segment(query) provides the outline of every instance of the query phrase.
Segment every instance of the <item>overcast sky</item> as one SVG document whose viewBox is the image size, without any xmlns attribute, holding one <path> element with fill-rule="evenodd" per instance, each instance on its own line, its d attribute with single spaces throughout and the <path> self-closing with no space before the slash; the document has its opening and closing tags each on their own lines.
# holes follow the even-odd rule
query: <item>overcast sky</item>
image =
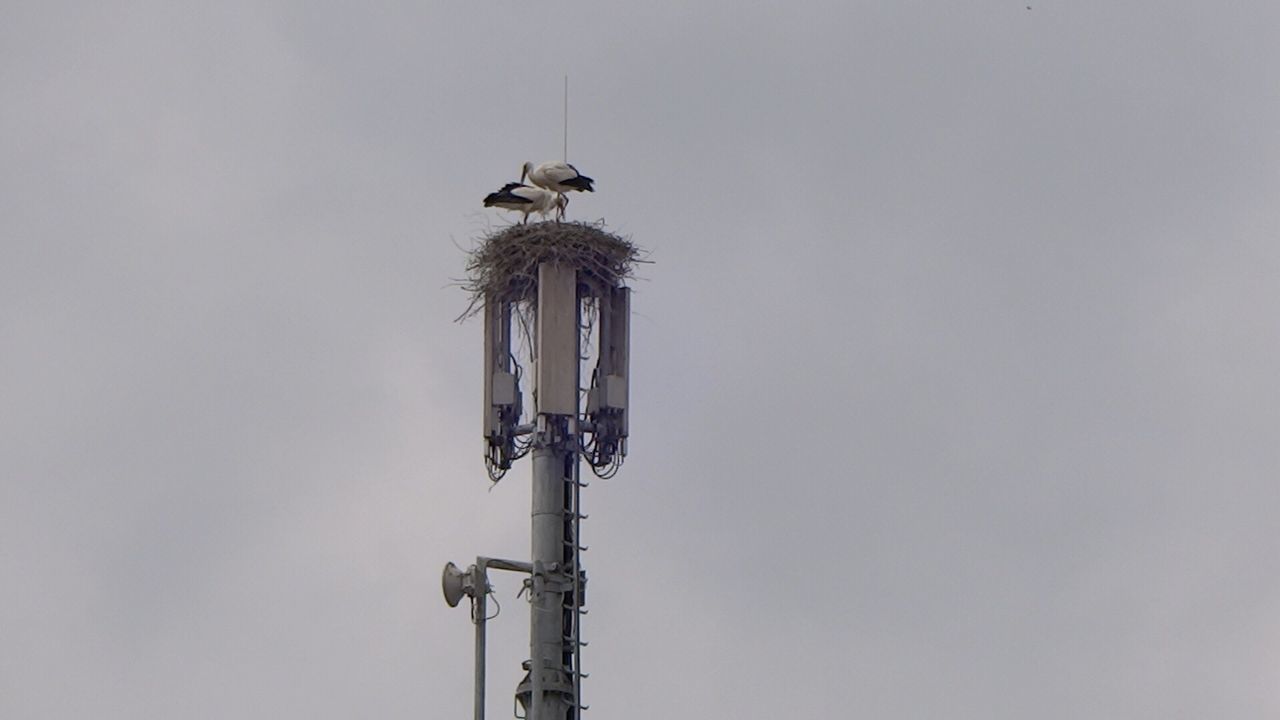
<svg viewBox="0 0 1280 720">
<path fill-rule="evenodd" d="M 605 222 L 653 252 L 634 287 L 631 454 L 621 473 L 584 493 L 590 584 L 584 698 L 598 720 L 670 718 L 1276 718 L 1280 707 L 1280 4 L 1029 0 L 870 3 L 228 2 L 8 3 L 0 11 L 0 710 L 2 718 L 469 718 L 472 626 L 439 596 L 443 563 L 528 555 L 528 463 L 490 491 L 481 460 L 480 323 L 461 323 L 463 248 L 504 217 L 479 203 L 528 161 L 559 158 L 563 76 L 571 75 L 570 160 L 596 180 L 597 193 L 574 198 L 571 217 Z M 497 574 L 501 616 L 490 625 L 490 717 L 506 717 L 527 651 L 527 611 L 516 576 Z"/>
</svg>

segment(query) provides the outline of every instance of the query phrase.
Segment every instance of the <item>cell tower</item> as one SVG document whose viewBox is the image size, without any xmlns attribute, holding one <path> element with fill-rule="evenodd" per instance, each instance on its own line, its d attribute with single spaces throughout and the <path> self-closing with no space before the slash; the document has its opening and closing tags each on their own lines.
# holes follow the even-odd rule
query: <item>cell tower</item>
<svg viewBox="0 0 1280 720">
<path fill-rule="evenodd" d="M 582 522 L 580 463 L 583 458 L 599 477 L 612 476 L 626 456 L 630 294 L 623 282 L 635 247 L 595 227 L 584 223 L 543 223 L 513 226 L 487 239 L 484 250 L 500 260 L 472 257 L 489 275 L 472 290 L 483 290 L 484 338 L 484 437 L 486 466 L 495 482 L 521 457 L 532 455 L 531 557 L 527 562 L 480 557 L 465 572 L 449 562 L 441 579 L 446 602 L 455 607 L 464 595 L 471 599 L 471 618 L 475 626 L 475 719 L 483 720 L 485 700 L 485 632 L 489 569 L 522 572 L 530 606 L 530 656 L 523 664 L 525 675 L 515 690 L 515 717 L 531 720 L 579 720 L 582 709 L 582 617 L 587 613 L 580 527 Z M 514 317 L 528 344 L 532 363 L 533 416 L 524 424 L 521 381 L 525 376 L 512 345 Z M 582 381 L 582 361 L 594 357 L 595 365 L 585 385 Z M 627 252 L 616 254 L 619 241 Z"/>
</svg>

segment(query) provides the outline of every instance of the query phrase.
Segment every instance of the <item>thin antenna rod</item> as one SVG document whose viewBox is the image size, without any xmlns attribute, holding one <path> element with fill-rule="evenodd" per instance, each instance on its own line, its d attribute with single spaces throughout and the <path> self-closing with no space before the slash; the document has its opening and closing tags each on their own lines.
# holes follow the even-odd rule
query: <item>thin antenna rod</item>
<svg viewBox="0 0 1280 720">
<path fill-rule="evenodd" d="M 569 79 L 567 73 L 564 77 L 564 116 L 563 161 L 567 163 L 568 120 L 568 95 Z"/>
</svg>

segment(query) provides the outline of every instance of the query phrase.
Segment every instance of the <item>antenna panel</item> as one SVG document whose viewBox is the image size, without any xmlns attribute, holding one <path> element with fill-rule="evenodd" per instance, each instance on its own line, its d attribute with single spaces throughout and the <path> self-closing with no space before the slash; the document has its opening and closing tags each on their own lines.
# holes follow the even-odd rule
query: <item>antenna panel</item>
<svg viewBox="0 0 1280 720">
<path fill-rule="evenodd" d="M 536 402 L 538 414 L 577 415 L 578 324 L 577 274 L 574 268 L 544 263 L 539 268 L 537 319 Z"/>
<path fill-rule="evenodd" d="M 485 334 L 484 339 L 484 404 L 483 408 L 484 436 L 492 441 L 499 439 L 505 434 L 502 406 L 516 405 L 515 379 L 511 372 L 511 309 L 509 303 L 501 303 L 489 296 L 484 305 Z M 500 375 L 510 377 L 511 388 L 507 387 L 507 380 L 499 379 Z M 499 386 L 495 388 L 495 378 Z"/>
<path fill-rule="evenodd" d="M 603 379 L 603 391 L 602 406 L 615 412 L 614 420 L 617 437 L 626 438 L 628 433 L 628 403 L 629 395 L 630 289 L 626 287 L 612 288 L 609 299 L 608 320 L 603 326 L 601 355 L 607 362 L 602 369 Z"/>
</svg>

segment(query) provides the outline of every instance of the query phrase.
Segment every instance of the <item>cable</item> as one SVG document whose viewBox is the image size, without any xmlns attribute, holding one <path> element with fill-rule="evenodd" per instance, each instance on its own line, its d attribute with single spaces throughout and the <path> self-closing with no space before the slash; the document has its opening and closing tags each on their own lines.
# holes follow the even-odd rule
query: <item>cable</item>
<svg viewBox="0 0 1280 720">
<path fill-rule="evenodd" d="M 493 614 L 485 619 L 487 621 L 495 619 L 501 613 L 501 606 L 494 591 L 490 588 L 486 593 L 496 608 Z"/>
</svg>

